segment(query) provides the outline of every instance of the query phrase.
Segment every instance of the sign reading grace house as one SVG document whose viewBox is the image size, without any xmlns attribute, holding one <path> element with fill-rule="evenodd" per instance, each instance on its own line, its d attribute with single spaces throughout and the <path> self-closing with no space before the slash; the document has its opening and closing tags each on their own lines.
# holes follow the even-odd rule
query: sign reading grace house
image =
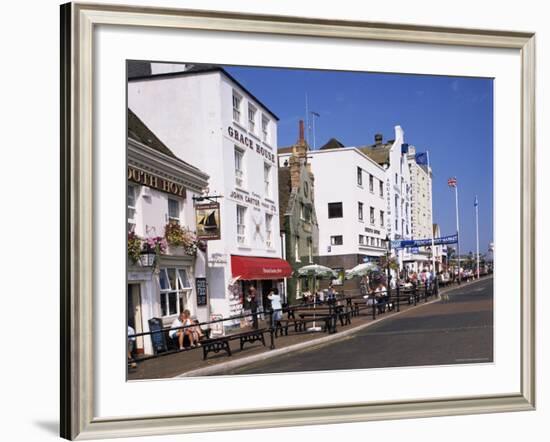
<svg viewBox="0 0 550 442">
<path fill-rule="evenodd" d="M 237 130 L 230 126 L 229 125 L 227 129 L 229 137 L 243 145 L 255 151 L 262 156 L 267 159 L 272 163 L 275 164 L 275 154 L 269 150 Z"/>
<path fill-rule="evenodd" d="M 185 198 L 186 194 L 186 190 L 184 186 L 180 184 L 142 170 L 129 166 L 127 167 L 127 180 L 156 189 L 160 191 L 176 195 Z"/>
</svg>

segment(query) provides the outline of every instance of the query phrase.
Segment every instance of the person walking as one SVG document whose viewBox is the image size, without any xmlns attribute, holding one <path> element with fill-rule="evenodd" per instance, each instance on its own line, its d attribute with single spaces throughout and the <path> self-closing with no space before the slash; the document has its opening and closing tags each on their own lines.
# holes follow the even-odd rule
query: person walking
<svg viewBox="0 0 550 442">
<path fill-rule="evenodd" d="M 248 298 L 247 298 L 250 311 L 251 311 L 252 317 L 252 325 L 253 329 L 258 329 L 258 313 L 257 315 L 258 308 L 256 288 L 254 286 L 250 286 L 248 292 Z"/>
<path fill-rule="evenodd" d="M 271 302 L 272 315 L 271 319 L 271 328 L 275 328 L 277 324 L 282 318 L 282 309 L 281 298 L 277 288 L 273 288 L 268 295 L 268 298 Z"/>
</svg>

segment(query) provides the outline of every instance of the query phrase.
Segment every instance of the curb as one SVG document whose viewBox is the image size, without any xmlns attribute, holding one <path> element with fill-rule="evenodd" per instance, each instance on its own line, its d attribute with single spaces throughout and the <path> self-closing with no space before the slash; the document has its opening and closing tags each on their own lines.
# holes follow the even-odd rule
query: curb
<svg viewBox="0 0 550 442">
<path fill-rule="evenodd" d="M 465 287 L 476 282 L 483 280 L 487 278 L 481 278 L 478 280 L 470 281 L 459 286 L 455 286 L 440 290 L 438 297 L 427 302 L 419 304 L 410 308 L 405 311 L 397 312 L 374 321 L 363 324 L 335 334 L 326 336 L 308 341 L 291 345 L 287 347 L 276 349 L 239 359 L 188 371 L 173 377 L 172 379 L 191 377 L 215 375 L 215 374 L 268 359 L 304 349 L 317 347 L 327 343 L 331 343 L 343 339 L 364 329 L 382 322 L 388 319 L 396 317 L 401 313 L 405 313 L 421 307 L 429 305 L 436 302 L 441 302 L 441 294 Z"/>
</svg>

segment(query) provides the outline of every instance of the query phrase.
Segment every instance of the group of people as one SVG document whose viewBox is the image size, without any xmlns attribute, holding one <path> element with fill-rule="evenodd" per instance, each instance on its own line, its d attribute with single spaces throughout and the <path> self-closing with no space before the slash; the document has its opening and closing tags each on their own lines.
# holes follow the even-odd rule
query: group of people
<svg viewBox="0 0 550 442">
<path fill-rule="evenodd" d="M 177 340 L 180 350 L 187 348 L 193 348 L 201 345 L 200 340 L 205 336 L 197 320 L 192 318 L 189 310 L 185 309 L 172 323 L 169 333 L 169 337 L 173 340 Z"/>
<path fill-rule="evenodd" d="M 277 288 L 271 288 L 266 298 L 270 301 L 271 326 L 275 328 L 276 323 L 282 319 L 282 304 L 281 297 Z M 252 319 L 252 326 L 254 329 L 258 329 L 258 310 L 259 304 L 257 298 L 257 291 L 254 285 L 250 285 L 248 288 L 247 294 L 245 298 L 245 302 L 244 309 L 250 311 Z"/>
</svg>

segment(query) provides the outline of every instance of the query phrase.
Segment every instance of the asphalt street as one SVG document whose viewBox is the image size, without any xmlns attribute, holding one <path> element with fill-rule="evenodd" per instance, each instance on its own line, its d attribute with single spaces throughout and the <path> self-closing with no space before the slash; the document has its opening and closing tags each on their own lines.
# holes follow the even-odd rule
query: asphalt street
<svg viewBox="0 0 550 442">
<path fill-rule="evenodd" d="M 493 362 L 493 278 L 488 278 L 448 291 L 448 299 L 425 305 L 380 321 L 353 335 L 325 345 L 287 354 L 275 359 L 270 359 L 228 371 L 222 374 L 248 374 L 294 372 L 325 370 L 437 365 L 480 363 Z"/>
</svg>

